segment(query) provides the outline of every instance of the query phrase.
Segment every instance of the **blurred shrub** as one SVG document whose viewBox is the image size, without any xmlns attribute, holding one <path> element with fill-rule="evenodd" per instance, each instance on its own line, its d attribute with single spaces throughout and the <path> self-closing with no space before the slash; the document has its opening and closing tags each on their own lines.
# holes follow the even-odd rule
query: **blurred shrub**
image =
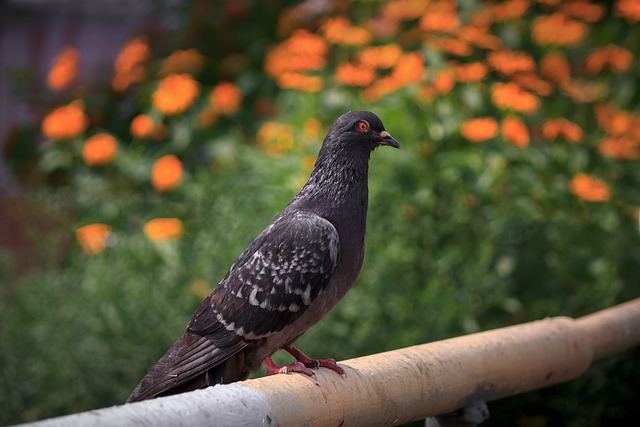
<svg viewBox="0 0 640 427">
<path fill-rule="evenodd" d="M 638 296 L 640 196 L 640 124 L 638 80 L 639 16 L 636 3 L 620 0 L 608 3 L 510 0 L 501 3 L 402 0 L 350 3 L 306 1 L 293 5 L 269 2 L 194 2 L 186 12 L 185 28 L 165 40 L 168 52 L 142 35 L 128 42 L 115 62 L 112 82 L 81 91 L 73 86 L 74 63 L 83 60 L 68 47 L 62 48 L 47 82 L 59 101 L 42 120 L 43 142 L 36 162 L 42 183 L 30 195 L 72 209 L 78 245 L 68 252 L 61 266 L 3 285 L 1 306 L 0 399 L 5 423 L 33 419 L 119 403 L 183 329 L 196 306 L 224 274 L 236 256 L 277 213 L 306 179 L 322 138 L 332 121 L 347 109 L 375 110 L 403 149 L 374 154 L 370 171 L 370 206 L 365 265 L 357 285 L 331 315 L 302 338 L 299 344 L 310 354 L 341 359 L 556 315 L 579 316 Z M 575 382 L 498 402 L 494 422 L 500 425 L 599 425 L 631 415 L 638 393 L 631 385 L 640 375 L 631 353 L 597 364 L 587 376 Z"/>
</svg>

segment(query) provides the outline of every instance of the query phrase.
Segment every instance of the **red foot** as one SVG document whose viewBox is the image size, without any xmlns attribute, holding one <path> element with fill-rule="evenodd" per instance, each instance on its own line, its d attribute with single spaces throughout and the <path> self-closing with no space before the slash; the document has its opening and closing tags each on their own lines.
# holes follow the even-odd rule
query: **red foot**
<svg viewBox="0 0 640 427">
<path fill-rule="evenodd" d="M 266 375 L 285 374 L 293 372 L 298 372 L 304 374 L 308 376 L 315 377 L 315 372 L 311 369 L 307 367 L 301 362 L 296 362 L 290 365 L 282 367 L 278 367 L 273 361 L 270 356 L 262 360 L 265 365 L 267 370 Z"/>
<path fill-rule="evenodd" d="M 346 376 L 344 369 L 337 364 L 334 359 L 322 359 L 320 360 L 312 359 L 307 356 L 298 349 L 292 345 L 289 345 L 282 348 L 296 358 L 296 362 L 290 365 L 282 367 L 277 366 L 270 357 L 265 358 L 263 361 L 267 369 L 266 375 L 283 374 L 291 372 L 298 372 L 310 376 L 315 377 L 315 373 L 313 369 L 317 369 L 323 367 L 330 369 L 338 373 L 338 374 Z"/>
<path fill-rule="evenodd" d="M 283 348 L 284 350 L 288 352 L 306 367 L 318 369 L 320 367 L 324 367 L 330 369 L 334 371 L 340 375 L 346 375 L 344 369 L 338 365 L 334 359 L 312 359 L 307 356 L 294 346 L 290 345 Z"/>
</svg>

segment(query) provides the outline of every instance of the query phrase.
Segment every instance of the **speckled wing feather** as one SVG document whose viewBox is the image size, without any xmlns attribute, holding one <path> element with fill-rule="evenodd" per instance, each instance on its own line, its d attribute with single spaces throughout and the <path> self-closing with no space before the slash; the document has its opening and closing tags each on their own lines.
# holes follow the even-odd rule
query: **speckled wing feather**
<svg viewBox="0 0 640 427">
<path fill-rule="evenodd" d="M 339 240 L 337 231 L 330 222 L 314 214 L 305 212 L 295 212 L 279 216 L 241 255 L 221 283 L 203 303 L 193 317 L 187 330 L 193 333 L 210 336 L 211 332 L 223 325 L 225 329 L 246 340 L 262 338 L 279 331 L 299 318 L 328 284 L 339 257 Z M 215 343 L 217 338 L 210 337 Z"/>
<path fill-rule="evenodd" d="M 129 398 L 129 402 L 155 397 L 200 377 L 233 356 L 254 341 L 276 333 L 299 318 L 328 284 L 339 257 L 338 233 L 331 223 L 315 214 L 299 212 L 278 216 L 240 256 L 218 286 L 202 303 L 194 315 L 184 335 L 171 347 L 142 380 Z M 219 378 L 211 381 L 207 379 L 202 385 L 219 382 Z M 231 382 L 243 378 L 232 378 Z"/>
</svg>

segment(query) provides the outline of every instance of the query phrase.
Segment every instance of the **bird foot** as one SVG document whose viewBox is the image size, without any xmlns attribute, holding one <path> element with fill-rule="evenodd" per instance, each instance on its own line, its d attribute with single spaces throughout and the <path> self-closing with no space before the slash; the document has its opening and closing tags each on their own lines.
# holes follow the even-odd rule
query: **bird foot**
<svg viewBox="0 0 640 427">
<path fill-rule="evenodd" d="M 337 364 L 335 360 L 331 358 L 327 359 L 312 359 L 307 356 L 294 346 L 290 345 L 282 348 L 296 358 L 297 362 L 302 363 L 305 367 L 310 368 L 319 369 L 320 367 L 324 367 L 332 370 L 342 376 L 346 376 L 344 369 Z"/>
<path fill-rule="evenodd" d="M 266 374 L 267 376 L 279 374 L 286 374 L 296 372 L 304 374 L 315 378 L 315 372 L 311 368 L 306 366 L 301 362 L 297 361 L 292 364 L 286 366 L 280 367 L 277 366 L 270 357 L 268 357 L 262 360 L 267 369 Z"/>
<path fill-rule="evenodd" d="M 312 359 L 304 354 L 298 349 L 292 345 L 289 345 L 282 348 L 296 358 L 296 362 L 287 366 L 279 367 L 273 361 L 270 356 L 263 359 L 263 362 L 266 368 L 266 375 L 285 374 L 295 372 L 301 373 L 315 378 L 315 371 L 321 367 L 330 369 L 336 372 L 342 376 L 346 376 L 344 369 L 338 365 L 334 359 Z"/>
</svg>

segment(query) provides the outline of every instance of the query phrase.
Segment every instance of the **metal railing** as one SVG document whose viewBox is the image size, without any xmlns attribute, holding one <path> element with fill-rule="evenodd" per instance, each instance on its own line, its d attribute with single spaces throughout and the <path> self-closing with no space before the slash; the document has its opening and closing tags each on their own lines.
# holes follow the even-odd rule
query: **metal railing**
<svg viewBox="0 0 640 427">
<path fill-rule="evenodd" d="M 556 317 L 339 362 L 347 374 L 346 379 L 329 370 L 319 369 L 316 379 L 296 374 L 265 377 L 147 401 L 101 409 L 31 423 L 33 427 L 76 426 L 190 426 L 194 425 L 229 426 L 313 426 L 396 425 L 452 411 L 479 400 L 489 401 L 572 380 L 586 372 L 593 361 L 633 347 L 640 344 L 640 298 L 581 318 Z"/>
</svg>

